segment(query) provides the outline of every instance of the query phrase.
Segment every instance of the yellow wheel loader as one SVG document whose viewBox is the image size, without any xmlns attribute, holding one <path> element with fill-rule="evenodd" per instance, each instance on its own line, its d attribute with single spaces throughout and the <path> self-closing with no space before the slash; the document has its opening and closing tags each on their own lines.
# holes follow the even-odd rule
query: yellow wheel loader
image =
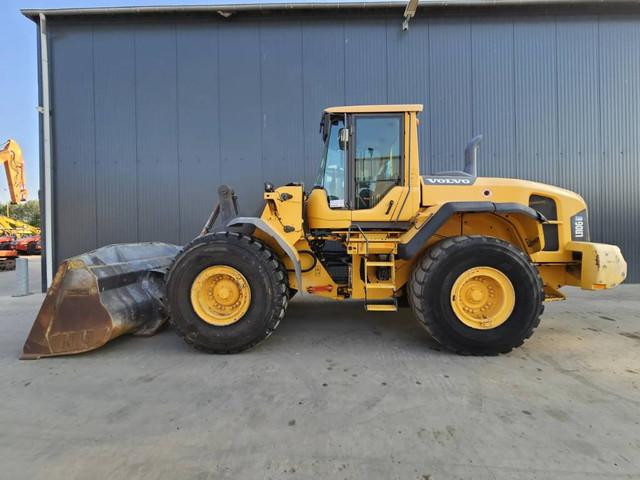
<svg viewBox="0 0 640 480">
<path fill-rule="evenodd" d="M 237 217 L 236 197 L 230 187 L 219 188 L 219 203 L 198 237 L 181 249 L 167 244 L 111 246 L 69 260 L 61 266 L 25 346 L 24 359 L 90 350 L 123 333 L 152 333 L 167 317 L 178 333 L 193 347 L 211 353 L 235 353 L 251 348 L 271 335 L 283 318 L 290 299 L 295 293 L 318 295 L 336 300 L 361 299 L 367 311 L 391 312 L 408 305 L 421 325 L 444 347 L 461 354 L 493 355 L 507 352 L 523 343 L 538 325 L 545 301 L 565 299 L 559 288 L 568 285 L 594 290 L 613 288 L 624 280 L 627 266 L 618 247 L 589 242 L 587 206 L 581 196 L 563 189 L 529 181 L 477 177 L 476 156 L 481 137 L 474 138 L 465 149 L 464 170 L 427 174 L 420 172 L 418 133 L 420 105 L 330 107 L 323 112 L 320 129 L 325 146 L 317 180 L 309 192 L 296 182 L 276 188 L 266 183 L 261 217 Z"/>
<path fill-rule="evenodd" d="M 25 183 L 24 164 L 24 160 L 21 149 L 16 141 L 9 139 L 4 144 L 0 150 L 0 164 L 4 165 L 10 200 L 10 204 L 16 204 L 27 200 L 27 191 Z M 30 232 L 24 227 L 34 228 L 27 224 L 0 214 L 0 271 L 15 270 L 16 260 L 19 254 L 15 247 L 15 241 L 17 237 Z"/>
</svg>

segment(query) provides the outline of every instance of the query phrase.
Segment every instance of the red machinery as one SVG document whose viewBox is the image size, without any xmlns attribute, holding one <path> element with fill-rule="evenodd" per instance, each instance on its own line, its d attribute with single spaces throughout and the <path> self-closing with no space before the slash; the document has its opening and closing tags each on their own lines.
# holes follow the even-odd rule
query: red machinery
<svg viewBox="0 0 640 480">
<path fill-rule="evenodd" d="M 15 248 L 20 255 L 39 255 L 41 252 L 41 242 L 40 235 L 33 235 L 29 236 L 23 237 L 15 241 Z M 0 246 L 1 249 L 1 243 Z"/>
</svg>

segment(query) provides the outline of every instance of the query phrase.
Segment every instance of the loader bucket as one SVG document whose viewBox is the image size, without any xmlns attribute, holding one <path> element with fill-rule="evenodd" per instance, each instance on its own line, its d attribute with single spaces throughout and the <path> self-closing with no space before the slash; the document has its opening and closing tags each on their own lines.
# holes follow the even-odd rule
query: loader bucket
<svg viewBox="0 0 640 480">
<path fill-rule="evenodd" d="M 22 359 L 34 359 L 50 356 L 74 354 L 97 349 L 116 337 L 129 333 L 140 335 L 152 335 L 166 322 L 167 314 L 163 304 L 164 274 L 181 248 L 164 242 L 111 245 L 65 260 L 58 269 L 23 348 Z"/>
</svg>

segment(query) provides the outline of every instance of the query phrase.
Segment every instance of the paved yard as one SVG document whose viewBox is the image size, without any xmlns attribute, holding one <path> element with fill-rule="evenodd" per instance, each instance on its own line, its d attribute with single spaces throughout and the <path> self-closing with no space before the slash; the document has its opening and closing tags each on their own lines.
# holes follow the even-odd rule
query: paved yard
<svg viewBox="0 0 640 480">
<path fill-rule="evenodd" d="M 459 357 L 442 351 L 417 325 L 408 309 L 399 314 L 365 314 L 359 303 L 336 304 L 304 298 L 295 299 L 277 333 L 256 349 L 236 356 L 210 356 L 192 351 L 169 329 L 152 338 L 121 338 L 101 350 L 79 356 L 19 362 L 18 356 L 43 295 L 11 298 L 13 273 L 0 273 L 0 477 L 11 479 L 283 479 L 565 479 L 640 478 L 640 286 L 624 286 L 614 291 L 594 294 L 567 289 L 572 298 L 567 302 L 548 305 L 541 326 L 525 346 L 505 356 L 490 358 Z M 35 289 L 38 262 L 32 261 Z"/>
</svg>

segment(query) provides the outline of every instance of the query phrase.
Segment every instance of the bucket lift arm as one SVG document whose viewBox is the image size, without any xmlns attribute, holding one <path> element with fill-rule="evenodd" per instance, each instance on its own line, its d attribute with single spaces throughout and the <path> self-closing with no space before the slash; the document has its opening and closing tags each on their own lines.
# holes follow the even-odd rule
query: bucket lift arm
<svg viewBox="0 0 640 480">
<path fill-rule="evenodd" d="M 27 191 L 25 182 L 24 167 L 24 160 L 20 146 L 14 140 L 9 139 L 3 146 L 0 152 L 0 163 L 4 165 L 9 191 L 11 203 L 16 204 L 27 200 Z"/>
</svg>

